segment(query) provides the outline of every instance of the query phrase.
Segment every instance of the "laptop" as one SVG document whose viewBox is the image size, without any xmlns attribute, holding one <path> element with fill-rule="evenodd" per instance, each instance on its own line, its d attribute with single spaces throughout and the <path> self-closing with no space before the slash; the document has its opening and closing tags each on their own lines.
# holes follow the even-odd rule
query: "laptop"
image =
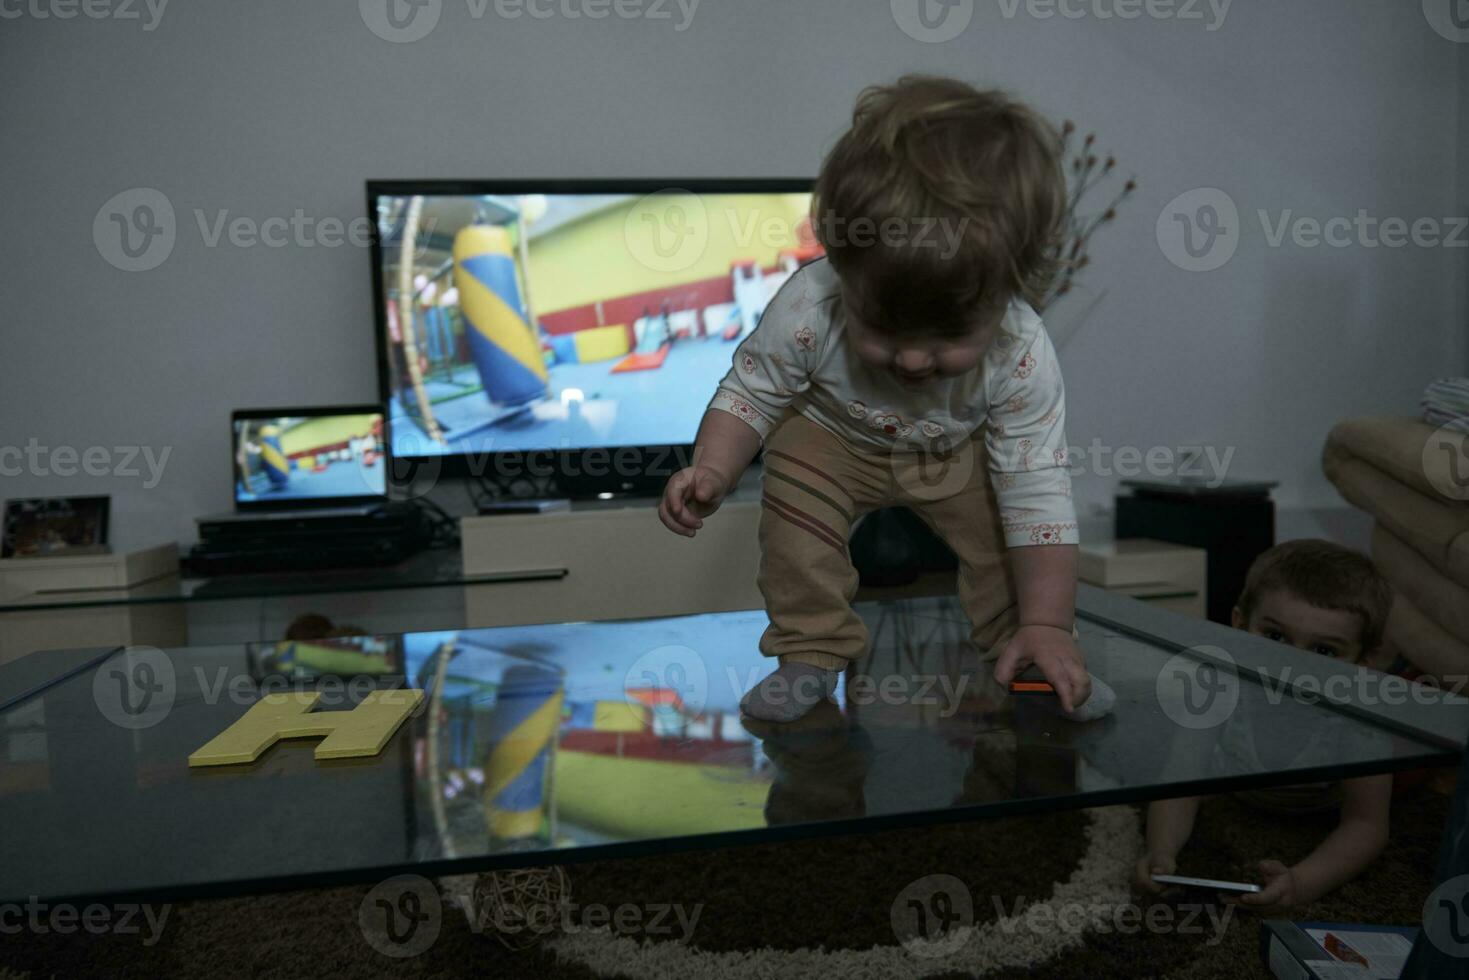
<svg viewBox="0 0 1469 980">
<path fill-rule="evenodd" d="M 242 409 L 231 412 L 233 512 L 198 519 L 199 523 L 357 516 L 369 513 L 388 504 L 388 473 L 391 465 L 389 421 L 381 404 L 303 408 Z"/>
</svg>

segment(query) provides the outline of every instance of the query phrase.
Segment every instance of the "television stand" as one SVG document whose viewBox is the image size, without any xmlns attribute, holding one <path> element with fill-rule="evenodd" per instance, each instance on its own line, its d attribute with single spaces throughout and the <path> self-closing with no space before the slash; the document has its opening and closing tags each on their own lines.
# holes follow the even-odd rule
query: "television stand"
<svg viewBox="0 0 1469 980">
<path fill-rule="evenodd" d="M 565 579 L 515 582 L 486 587 L 468 586 L 465 591 L 466 625 L 477 627 L 604 619 L 623 619 L 764 608 L 756 583 L 759 563 L 760 471 L 753 466 L 695 538 L 686 538 L 668 531 L 658 518 L 659 497 L 617 497 L 601 500 L 577 500 L 552 511 L 471 516 L 460 519 L 464 574 L 494 574 L 548 567 L 567 568 Z"/>
</svg>

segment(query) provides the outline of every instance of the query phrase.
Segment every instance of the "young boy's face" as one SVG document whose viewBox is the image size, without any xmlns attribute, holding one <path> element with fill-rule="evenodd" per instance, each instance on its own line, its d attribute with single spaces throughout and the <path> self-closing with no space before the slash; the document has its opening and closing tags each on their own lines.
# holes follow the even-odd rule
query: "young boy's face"
<svg viewBox="0 0 1469 980">
<path fill-rule="evenodd" d="M 848 332 L 858 356 L 864 363 L 888 373 L 903 387 L 916 390 L 929 386 L 940 380 L 964 374 L 978 366 L 994 336 L 1005 311 L 978 316 L 965 328 L 948 331 L 924 331 L 920 329 L 898 329 L 866 321 L 854 308 L 850 293 L 843 288 L 843 302 Z"/>
<path fill-rule="evenodd" d="M 1342 610 L 1325 609 L 1306 602 L 1287 590 L 1275 588 L 1260 595 L 1248 622 L 1236 606 L 1232 614 L 1232 626 L 1269 639 L 1289 644 L 1303 650 L 1355 663 L 1361 659 L 1364 652 L 1361 643 L 1362 622 L 1357 614 Z"/>
</svg>

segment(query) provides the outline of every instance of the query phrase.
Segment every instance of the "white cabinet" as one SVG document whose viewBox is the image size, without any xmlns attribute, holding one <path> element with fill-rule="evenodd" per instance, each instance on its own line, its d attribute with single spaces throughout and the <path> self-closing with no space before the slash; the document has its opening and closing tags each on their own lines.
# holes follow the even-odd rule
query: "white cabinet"
<svg viewBox="0 0 1469 980">
<path fill-rule="evenodd" d="M 732 495 L 692 539 L 673 534 L 658 521 L 657 501 L 547 513 L 463 518 L 461 527 L 465 575 L 566 569 L 562 578 L 465 586 L 466 626 L 478 627 L 603 619 L 621 619 L 764 608 L 756 583 L 759 560 L 758 529 L 760 506 L 757 493 Z"/>
</svg>

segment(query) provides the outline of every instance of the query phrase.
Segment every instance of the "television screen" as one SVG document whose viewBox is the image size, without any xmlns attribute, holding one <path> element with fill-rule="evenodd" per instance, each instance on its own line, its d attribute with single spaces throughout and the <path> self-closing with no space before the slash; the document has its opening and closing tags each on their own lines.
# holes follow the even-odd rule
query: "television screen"
<svg viewBox="0 0 1469 980">
<path fill-rule="evenodd" d="M 702 415 L 741 338 L 753 330 L 768 300 L 800 265 L 822 254 L 809 226 L 810 181 L 721 182 L 717 191 L 694 183 L 673 190 L 662 184 L 457 185 L 374 183 L 368 189 L 378 228 L 380 364 L 395 457 L 410 458 L 689 445 L 693 442 Z"/>
<path fill-rule="evenodd" d="M 347 501 L 386 496 L 387 484 L 385 453 L 384 415 L 380 412 L 363 412 L 295 414 L 289 409 L 277 415 L 256 411 L 234 413 L 235 504 L 244 508 L 287 502 L 295 505 Z"/>
</svg>

